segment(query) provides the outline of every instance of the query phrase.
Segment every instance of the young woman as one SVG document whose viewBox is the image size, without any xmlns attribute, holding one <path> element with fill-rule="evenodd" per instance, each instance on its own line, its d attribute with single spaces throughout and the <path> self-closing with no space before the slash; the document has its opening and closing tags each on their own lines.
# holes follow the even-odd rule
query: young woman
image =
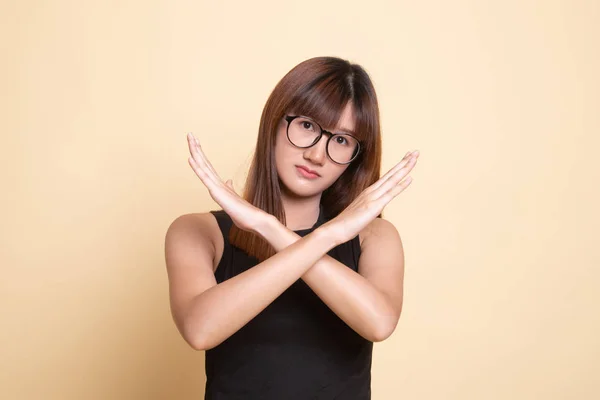
<svg viewBox="0 0 600 400">
<path fill-rule="evenodd" d="M 199 140 L 188 134 L 189 164 L 222 210 L 180 216 L 168 228 L 165 246 L 172 315 L 179 332 L 192 348 L 206 351 L 206 399 L 271 399 L 282 400 L 337 399 L 349 400 L 370 399 L 372 343 L 388 338 L 397 326 L 403 303 L 404 254 L 400 236 L 392 224 L 381 217 L 382 209 L 411 183 L 409 174 L 419 157 L 418 151 L 409 153 L 380 179 L 381 142 L 378 103 L 371 80 L 363 68 L 338 58 L 320 57 L 302 62 L 285 75 L 273 90 L 263 110 L 256 148 L 243 195 L 236 194 L 230 179 L 224 183 L 202 151 Z"/>
</svg>

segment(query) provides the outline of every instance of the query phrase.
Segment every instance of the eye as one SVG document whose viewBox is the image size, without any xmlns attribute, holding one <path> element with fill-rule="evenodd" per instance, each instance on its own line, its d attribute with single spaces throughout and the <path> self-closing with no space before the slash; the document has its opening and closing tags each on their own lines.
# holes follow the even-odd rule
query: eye
<svg viewBox="0 0 600 400">
<path fill-rule="evenodd" d="M 341 136 L 336 136 L 335 139 L 338 144 L 346 145 L 348 144 L 348 140 L 345 137 Z"/>
<path fill-rule="evenodd" d="M 311 122 L 307 121 L 302 121 L 302 127 L 307 130 L 313 130 L 313 124 Z"/>
</svg>

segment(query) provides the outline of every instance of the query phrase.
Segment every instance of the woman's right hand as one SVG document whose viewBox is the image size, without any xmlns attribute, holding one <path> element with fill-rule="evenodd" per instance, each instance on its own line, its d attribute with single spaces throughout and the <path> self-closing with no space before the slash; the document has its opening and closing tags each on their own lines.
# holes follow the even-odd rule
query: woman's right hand
<svg viewBox="0 0 600 400">
<path fill-rule="evenodd" d="M 337 243 L 344 243 L 350 240 L 357 235 L 373 220 L 380 214 L 385 206 L 394 198 L 408 187 L 412 181 L 412 177 L 406 177 L 416 164 L 420 152 L 417 150 L 412 152 L 407 153 L 404 158 L 377 181 L 366 189 L 344 210 L 336 217 L 322 225 L 322 228 L 326 229 L 329 234 L 334 236 Z"/>
<path fill-rule="evenodd" d="M 236 193 L 231 180 L 229 180 L 225 183 L 218 175 L 209 161 L 201 149 L 201 147 L 196 138 L 189 132 L 187 138 L 191 157 L 188 158 L 188 162 L 196 174 L 208 190 L 211 196 L 231 218 L 235 225 L 241 229 L 246 231 L 257 232 L 257 229 L 267 223 L 270 215 L 264 211 L 252 205 Z"/>
</svg>

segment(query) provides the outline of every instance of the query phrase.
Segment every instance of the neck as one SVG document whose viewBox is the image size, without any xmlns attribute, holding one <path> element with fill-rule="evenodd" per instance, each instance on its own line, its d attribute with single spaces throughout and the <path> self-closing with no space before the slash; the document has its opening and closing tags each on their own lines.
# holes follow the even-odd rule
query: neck
<svg viewBox="0 0 600 400">
<path fill-rule="evenodd" d="M 312 197 L 292 198 L 284 195 L 282 198 L 283 205 L 286 217 L 286 227 L 291 230 L 297 230 L 310 229 L 316 222 L 319 215 L 321 194 Z"/>
</svg>

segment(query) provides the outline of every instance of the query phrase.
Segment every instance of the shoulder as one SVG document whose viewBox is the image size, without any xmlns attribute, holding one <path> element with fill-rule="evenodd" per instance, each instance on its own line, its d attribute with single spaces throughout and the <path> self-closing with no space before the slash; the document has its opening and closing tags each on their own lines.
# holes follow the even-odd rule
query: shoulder
<svg viewBox="0 0 600 400">
<path fill-rule="evenodd" d="M 202 213 L 194 213 L 184 214 L 174 219 L 171 223 L 167 231 L 167 235 L 177 233 L 183 233 L 194 235 L 199 235 L 211 237 L 215 227 L 218 228 L 216 217 L 210 212 L 206 212 Z"/>
<path fill-rule="evenodd" d="M 387 240 L 402 242 L 401 241 L 399 233 L 394 224 L 383 218 L 379 217 L 376 218 L 359 233 L 359 237 L 361 248 L 362 250 L 374 241 Z"/>
<path fill-rule="evenodd" d="M 166 256 L 169 257 L 174 252 L 179 252 L 184 249 L 200 245 L 206 250 L 210 251 L 213 258 L 214 256 L 220 235 L 219 227 L 215 216 L 210 212 L 192 213 L 181 215 L 173 220 L 167 230 L 165 238 L 165 248 Z"/>
</svg>

